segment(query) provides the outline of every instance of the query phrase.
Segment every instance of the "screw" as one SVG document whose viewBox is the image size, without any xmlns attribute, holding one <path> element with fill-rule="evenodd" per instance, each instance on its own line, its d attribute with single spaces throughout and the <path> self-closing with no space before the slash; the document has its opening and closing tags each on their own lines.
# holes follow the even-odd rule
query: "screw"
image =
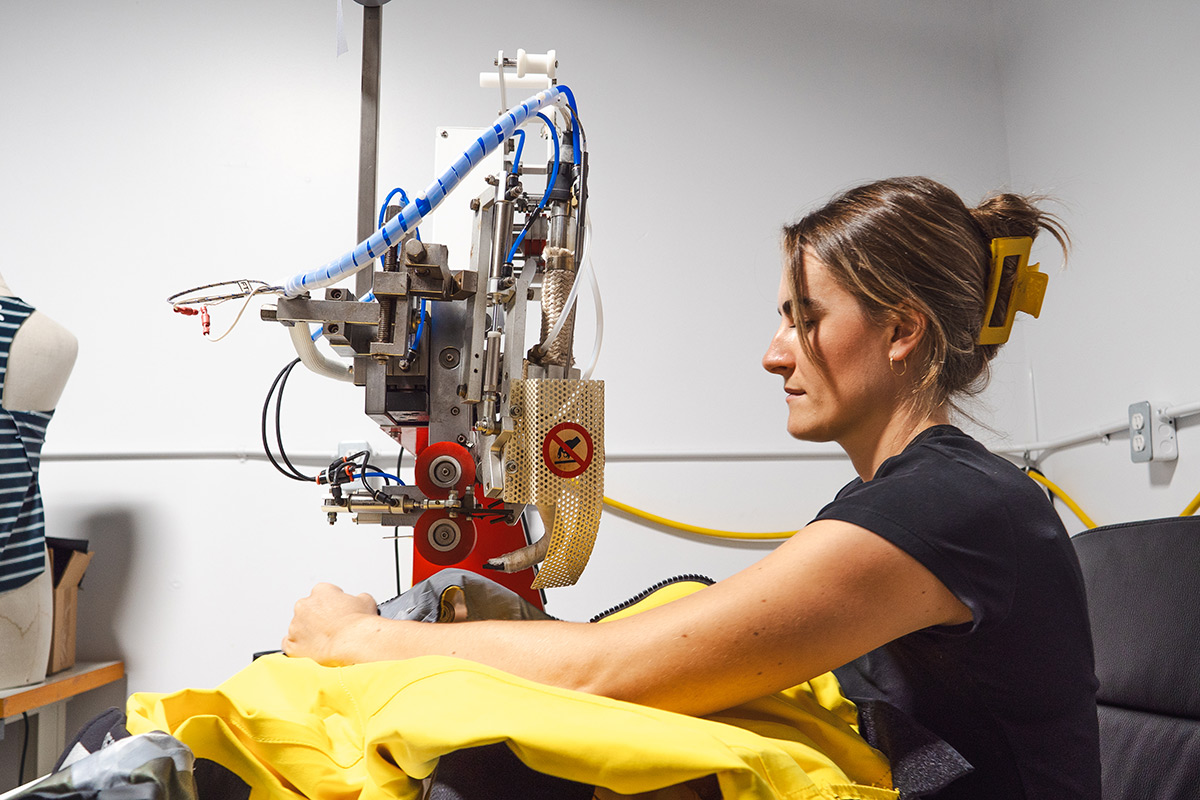
<svg viewBox="0 0 1200 800">
<path fill-rule="evenodd" d="M 480 202 L 478 198 L 472 198 L 469 203 L 470 211 L 478 211 L 480 207 Z"/>
<path fill-rule="evenodd" d="M 519 405 L 513 405 L 510 409 L 510 416 L 514 417 L 519 417 L 522 415 L 523 411 L 522 407 Z"/>
<path fill-rule="evenodd" d="M 459 434 L 457 437 L 457 442 L 461 444 L 466 444 L 467 438 L 465 434 Z"/>
<path fill-rule="evenodd" d="M 340 329 L 340 325 L 336 323 L 330 323 L 327 328 L 329 333 L 333 334 L 337 334 Z"/>
<path fill-rule="evenodd" d="M 335 524 L 337 520 L 337 512 L 328 512 L 327 516 L 328 522 L 331 525 Z"/>
<path fill-rule="evenodd" d="M 440 136 L 443 138 L 448 138 L 449 134 L 448 135 L 448 130 L 444 129 L 443 128 L 440 132 Z"/>
<path fill-rule="evenodd" d="M 330 291 L 330 299 L 336 300 L 340 300 L 342 296 L 342 289 L 334 289 Z"/>
<path fill-rule="evenodd" d="M 439 353 L 439 360 L 443 367 L 449 369 L 457 367 L 460 362 L 460 353 L 456 348 L 450 347 L 446 347 Z"/>
<path fill-rule="evenodd" d="M 461 408 L 458 406 L 451 406 L 450 412 L 452 416 L 458 416 L 461 412 Z"/>
<path fill-rule="evenodd" d="M 515 474 L 518 470 L 518 466 L 517 462 L 513 461 L 508 461 L 505 466 L 505 469 L 508 474 Z"/>
<path fill-rule="evenodd" d="M 426 254 L 426 249 L 422 243 L 414 238 L 406 241 L 404 247 L 405 254 L 411 261 L 418 262 L 424 261 Z"/>
<path fill-rule="evenodd" d="M 494 175 L 487 175 L 485 178 L 485 183 L 492 186 L 496 186 L 498 183 L 498 178 Z"/>
</svg>

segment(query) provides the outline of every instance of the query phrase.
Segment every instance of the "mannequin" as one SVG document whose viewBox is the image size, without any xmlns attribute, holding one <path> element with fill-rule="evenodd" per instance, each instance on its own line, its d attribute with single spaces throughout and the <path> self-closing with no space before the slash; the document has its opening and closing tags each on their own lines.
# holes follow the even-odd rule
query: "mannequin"
<svg viewBox="0 0 1200 800">
<path fill-rule="evenodd" d="M 7 319 L 9 327 L 0 327 L 0 333 L 7 338 L 13 322 L 25 317 L 12 336 L 0 399 L 0 422 L 4 423 L 11 442 L 13 420 L 44 425 L 58 402 L 74 364 L 79 344 L 70 332 L 40 312 L 28 313 L 28 308 L 15 297 L 0 275 L 0 315 Z M 0 689 L 40 682 L 45 678 L 50 649 L 52 626 L 52 577 L 43 543 L 42 570 L 32 578 L 18 577 L 22 585 L 0 592 Z M 0 479 L 4 478 L 7 467 L 0 465 Z"/>
</svg>

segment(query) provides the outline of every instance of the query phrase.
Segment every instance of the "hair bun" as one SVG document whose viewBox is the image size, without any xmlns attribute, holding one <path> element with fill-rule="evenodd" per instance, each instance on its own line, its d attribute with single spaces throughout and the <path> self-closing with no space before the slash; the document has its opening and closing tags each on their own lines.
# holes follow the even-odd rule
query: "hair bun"
<svg viewBox="0 0 1200 800">
<path fill-rule="evenodd" d="M 972 217 L 979 226 L 986 240 L 1003 237 L 1036 237 L 1041 230 L 1046 230 L 1056 239 L 1065 252 L 1069 245 L 1069 238 L 1060 220 L 1055 216 L 1038 208 L 1035 203 L 1046 200 L 1041 197 L 1029 197 L 1011 193 L 1000 193 L 986 198 L 976 207 L 969 210 Z"/>
</svg>

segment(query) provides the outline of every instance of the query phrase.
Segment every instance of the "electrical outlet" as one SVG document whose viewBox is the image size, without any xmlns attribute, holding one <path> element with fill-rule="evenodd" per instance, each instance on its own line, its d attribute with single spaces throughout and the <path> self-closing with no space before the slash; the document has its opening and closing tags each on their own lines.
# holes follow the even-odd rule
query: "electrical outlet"
<svg viewBox="0 0 1200 800">
<path fill-rule="evenodd" d="M 1129 405 L 1129 428 L 1131 460 L 1136 463 L 1155 461 L 1175 461 L 1178 456 L 1175 421 L 1165 416 L 1166 405 L 1144 401 Z"/>
<path fill-rule="evenodd" d="M 1149 428 L 1151 413 L 1150 402 L 1144 401 L 1130 405 L 1128 410 L 1131 460 L 1136 463 L 1152 461 L 1153 452 L 1152 448 L 1153 443 Z"/>
</svg>

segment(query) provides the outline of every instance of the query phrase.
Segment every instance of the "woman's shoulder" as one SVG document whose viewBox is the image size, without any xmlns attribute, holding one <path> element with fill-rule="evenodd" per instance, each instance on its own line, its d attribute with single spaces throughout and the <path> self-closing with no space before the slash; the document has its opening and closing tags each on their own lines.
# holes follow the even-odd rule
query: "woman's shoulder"
<svg viewBox="0 0 1200 800">
<path fill-rule="evenodd" d="M 973 496 L 982 499 L 994 494 L 1011 498 L 1015 490 L 1019 495 L 1029 491 L 1034 496 L 1045 497 L 1035 483 L 1015 464 L 1003 457 L 991 452 L 979 441 L 952 425 L 945 424 L 931 427 L 917 435 L 902 452 L 884 461 L 871 482 L 894 483 L 916 482 L 929 488 L 944 483 L 940 488 L 953 494 L 969 491 Z"/>
<path fill-rule="evenodd" d="M 1015 465 L 988 450 L 975 439 L 951 425 L 939 425 L 922 432 L 901 453 L 884 461 L 870 482 L 854 481 L 818 514 L 818 518 L 840 518 L 873 531 L 898 544 L 924 562 L 935 559 L 971 553 L 991 563 L 1009 561 L 1035 540 L 1058 538 L 1062 525 L 1042 489 Z"/>
</svg>

